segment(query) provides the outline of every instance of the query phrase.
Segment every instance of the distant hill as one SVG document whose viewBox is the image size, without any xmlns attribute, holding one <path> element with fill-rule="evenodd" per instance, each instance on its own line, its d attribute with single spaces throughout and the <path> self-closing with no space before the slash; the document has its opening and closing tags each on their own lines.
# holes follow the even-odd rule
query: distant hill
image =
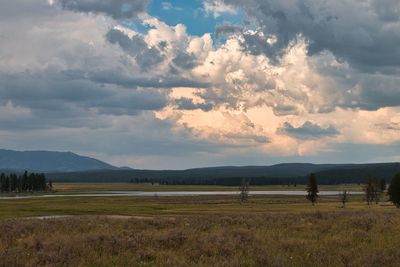
<svg viewBox="0 0 400 267">
<path fill-rule="evenodd" d="M 167 184 L 201 184 L 236 185 L 240 183 L 243 178 L 250 179 L 252 185 L 285 184 L 304 184 L 307 180 L 307 176 L 311 173 L 316 173 L 319 184 L 360 183 L 364 183 L 368 177 L 385 178 L 388 182 L 396 173 L 400 173 L 400 163 L 349 164 L 321 164 L 299 163 L 287 163 L 268 166 L 231 166 L 200 168 L 181 170 L 142 170 L 125 167 L 119 168 L 93 158 L 82 156 L 69 152 L 31 151 L 17 151 L 0 149 L 0 171 L 9 172 L 18 172 L 26 170 L 36 172 L 47 172 L 46 176 L 53 181 L 69 182 L 153 182 Z"/>
<path fill-rule="evenodd" d="M 239 167 L 229 166 L 223 167 L 201 168 L 182 170 L 119 170 L 61 173 L 49 174 L 48 177 L 54 181 L 71 182 L 127 182 L 131 181 L 136 182 L 154 182 L 166 184 L 206 184 L 229 185 L 235 185 L 239 184 L 242 178 L 250 179 L 252 185 L 285 184 L 303 184 L 307 181 L 307 177 L 311 172 L 316 173 L 319 184 L 364 183 L 368 177 L 374 177 L 383 178 L 389 181 L 396 173 L 400 172 L 400 163 L 358 164 L 319 164 L 297 163 L 291 163 L 268 166 L 247 166 Z"/>
<path fill-rule="evenodd" d="M 233 166 L 217 167 L 198 168 L 183 170 L 140 170 L 136 169 L 124 170 L 112 170 L 81 172 L 70 172 L 49 174 L 50 178 L 55 181 L 72 182 L 127 182 L 133 180 L 151 180 L 175 183 L 213 183 L 209 180 L 237 177 L 251 178 L 260 177 L 296 177 L 308 175 L 311 172 L 315 172 L 327 168 L 331 165 L 320 165 L 296 163 L 294 164 L 281 164 L 269 166 L 251 166 L 237 167 Z"/>
<path fill-rule="evenodd" d="M 77 172 L 82 171 L 105 170 L 118 170 L 118 168 L 106 163 L 93 158 L 82 156 L 69 152 L 32 151 L 17 151 L 0 149 L 0 170 L 18 171 L 29 170 L 27 171 L 46 172 Z"/>
<path fill-rule="evenodd" d="M 390 181 L 396 173 L 400 173 L 400 163 L 374 163 L 370 164 L 351 164 L 345 165 L 338 167 L 330 168 L 318 171 L 316 174 L 319 179 L 324 181 L 330 184 L 334 184 L 339 183 L 342 181 L 355 181 L 363 183 L 369 178 L 382 178 L 388 181 Z"/>
</svg>

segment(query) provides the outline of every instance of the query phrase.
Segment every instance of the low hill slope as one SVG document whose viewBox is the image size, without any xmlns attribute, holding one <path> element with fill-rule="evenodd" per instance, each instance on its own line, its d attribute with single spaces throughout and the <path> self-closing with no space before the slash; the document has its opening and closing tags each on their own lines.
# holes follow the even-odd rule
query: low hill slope
<svg viewBox="0 0 400 267">
<path fill-rule="evenodd" d="M 21 171 L 25 170 L 41 172 L 77 172 L 82 171 L 105 170 L 118 170 L 118 168 L 109 164 L 93 158 L 82 156 L 69 152 L 32 151 L 17 151 L 0 149 L 0 169 L 4 170 Z"/>
</svg>

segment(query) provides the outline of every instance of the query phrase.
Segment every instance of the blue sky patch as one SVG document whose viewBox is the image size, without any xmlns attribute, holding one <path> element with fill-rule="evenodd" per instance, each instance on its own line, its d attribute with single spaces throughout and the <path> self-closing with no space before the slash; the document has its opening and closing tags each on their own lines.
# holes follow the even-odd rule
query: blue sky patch
<svg viewBox="0 0 400 267">
<path fill-rule="evenodd" d="M 149 14 L 160 19 L 170 26 L 174 26 L 180 23 L 185 25 L 189 34 L 201 36 L 206 33 L 214 33 L 216 26 L 222 24 L 241 24 L 245 18 L 243 14 L 239 12 L 237 14 L 225 13 L 216 18 L 211 14 L 206 14 L 203 6 L 203 2 L 197 0 L 193 1 L 181 0 L 168 1 L 162 0 L 153 0 L 150 4 L 148 10 Z"/>
</svg>

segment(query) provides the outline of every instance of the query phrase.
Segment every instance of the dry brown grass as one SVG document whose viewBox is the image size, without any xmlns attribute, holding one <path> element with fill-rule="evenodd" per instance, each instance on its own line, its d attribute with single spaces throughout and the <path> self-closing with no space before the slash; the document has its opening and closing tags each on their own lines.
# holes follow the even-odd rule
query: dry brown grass
<svg viewBox="0 0 400 267">
<path fill-rule="evenodd" d="M 11 266 L 397 266 L 400 261 L 400 213 L 394 210 L 345 211 L 327 212 L 258 214 L 224 215 L 181 216 L 144 219 L 117 219 L 88 216 L 48 220 L 12 219 L 0 221 L 0 266 Z"/>
</svg>

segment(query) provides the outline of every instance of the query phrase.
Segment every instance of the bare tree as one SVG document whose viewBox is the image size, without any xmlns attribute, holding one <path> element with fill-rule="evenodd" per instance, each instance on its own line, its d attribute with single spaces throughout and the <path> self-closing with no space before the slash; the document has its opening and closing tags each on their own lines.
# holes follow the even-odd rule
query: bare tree
<svg viewBox="0 0 400 267">
<path fill-rule="evenodd" d="M 369 205 L 373 202 L 376 197 L 376 190 L 373 182 L 371 178 L 369 178 L 367 182 L 367 184 L 364 189 L 366 202 L 367 202 L 367 205 Z"/>
<path fill-rule="evenodd" d="M 382 194 L 385 192 L 386 188 L 386 183 L 385 179 L 381 178 L 383 179 L 376 179 L 374 180 L 375 184 L 374 185 L 374 189 L 375 201 L 377 205 L 381 199 Z"/>
<path fill-rule="evenodd" d="M 239 201 L 242 203 L 246 202 L 248 198 L 249 192 L 249 181 L 245 180 L 247 179 L 242 179 L 241 185 L 239 187 Z"/>
<path fill-rule="evenodd" d="M 342 208 L 345 208 L 345 206 L 349 199 L 349 195 L 347 191 L 345 189 L 344 191 L 339 193 L 339 197 L 340 201 L 342 204 Z"/>
<path fill-rule="evenodd" d="M 381 193 L 380 189 L 376 186 L 374 186 L 374 190 L 373 192 L 374 196 L 375 204 L 378 204 L 381 198 L 382 191 Z"/>
<path fill-rule="evenodd" d="M 381 196 L 385 189 L 386 185 L 386 184 L 383 185 L 381 180 L 380 180 L 376 178 L 370 178 L 367 180 L 367 184 L 364 189 L 366 200 L 368 205 L 369 205 L 373 202 L 375 202 L 375 204 L 378 204 L 381 198 Z"/>
</svg>

